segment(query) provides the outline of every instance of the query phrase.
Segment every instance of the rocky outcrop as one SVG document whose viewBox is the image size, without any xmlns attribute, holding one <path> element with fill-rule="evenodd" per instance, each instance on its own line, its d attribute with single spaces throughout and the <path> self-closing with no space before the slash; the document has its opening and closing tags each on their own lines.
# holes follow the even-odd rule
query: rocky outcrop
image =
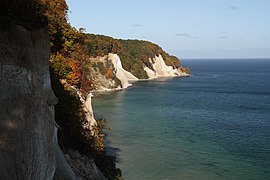
<svg viewBox="0 0 270 180">
<path fill-rule="evenodd" d="M 1 179 L 52 179 L 54 175 L 56 167 L 56 162 L 53 139 L 55 123 L 54 118 L 54 104 L 58 102 L 51 88 L 49 70 L 49 54 L 50 50 L 49 41 L 49 37 L 46 30 L 42 29 L 38 29 L 30 31 L 21 26 L 0 28 L 0 85 L 1 83 L 0 94 L 0 169 Z"/>
<path fill-rule="evenodd" d="M 120 58 L 117 54 L 109 53 L 108 55 L 100 57 L 91 58 L 91 62 L 95 62 L 95 65 L 87 65 L 88 71 L 89 71 L 88 76 L 94 78 L 95 90 L 98 91 L 110 91 L 115 90 L 124 89 L 132 85 L 132 82 L 141 80 L 135 76 L 130 72 L 124 69 L 122 65 L 122 62 Z M 181 67 L 174 67 L 166 64 L 161 54 L 153 58 L 149 58 L 149 64 L 143 64 L 140 68 L 146 72 L 148 79 L 152 79 L 162 77 L 188 76 L 189 74 L 183 71 L 182 71 Z M 104 69 L 108 68 L 108 63 L 109 67 L 113 69 L 112 73 L 115 79 L 106 78 L 106 75 L 102 74 L 100 69 Z M 101 67 L 100 65 L 95 71 L 93 67 L 100 63 Z M 117 79 L 120 83 L 120 85 L 116 83 L 118 81 L 114 80 Z"/>
<path fill-rule="evenodd" d="M 184 72 L 182 72 L 179 68 L 175 68 L 171 66 L 166 65 L 162 56 L 160 54 L 159 56 L 155 56 L 153 59 L 149 59 L 150 62 L 153 69 L 153 70 L 146 66 L 144 68 L 147 74 L 150 79 L 161 77 L 166 77 L 183 76 L 187 76 L 188 74 Z"/>
<path fill-rule="evenodd" d="M 54 118 L 54 104 L 58 103 L 51 87 L 49 69 L 50 43 L 48 34 L 46 28 L 32 29 L 30 30 L 18 25 L 9 25 L 4 27 L 0 27 L 0 169 L 1 179 L 78 179 L 78 175 L 73 172 L 64 155 L 58 145 L 57 138 L 57 130 Z M 91 177 L 80 176 L 84 179 L 105 179 L 90 160 L 86 168 L 91 176 Z M 85 164 L 85 157 L 81 164 Z M 85 102 L 90 104 L 89 100 Z"/>
<path fill-rule="evenodd" d="M 131 82 L 139 80 L 138 79 L 138 78 L 134 76 L 134 75 L 123 68 L 122 63 L 120 58 L 117 54 L 109 53 L 108 55 L 89 58 L 88 62 L 83 65 L 84 67 L 84 74 L 86 74 L 86 78 L 90 80 L 91 79 L 95 87 L 93 91 L 110 91 L 124 89 L 130 86 L 131 86 Z M 83 87 L 85 87 L 85 84 L 83 84 Z M 89 91 L 86 92 L 89 93 Z"/>
<path fill-rule="evenodd" d="M 135 81 L 139 79 L 132 74 L 124 69 L 123 69 L 121 60 L 120 59 L 118 55 L 116 54 L 109 54 L 109 61 L 110 59 L 114 67 L 114 71 L 117 78 L 121 81 L 122 87 L 122 88 L 126 88 L 132 85 L 128 82 L 131 81 Z"/>
<path fill-rule="evenodd" d="M 77 151 L 75 151 L 69 150 L 66 154 L 65 152 L 65 157 L 68 163 L 74 172 L 78 180 L 79 179 L 86 179 L 101 180 L 106 179 L 104 176 L 97 167 L 93 159 L 90 159 L 86 156 L 81 154 Z"/>
<path fill-rule="evenodd" d="M 85 115 L 86 121 L 83 125 L 83 126 L 84 129 L 88 129 L 91 133 L 92 137 L 93 136 L 95 135 L 93 131 L 93 128 L 98 125 L 97 124 L 96 119 L 95 121 L 92 105 L 92 95 L 93 97 L 92 93 L 89 93 L 86 97 L 86 99 L 84 99 L 82 95 L 78 90 L 77 93 L 80 98 Z"/>
</svg>

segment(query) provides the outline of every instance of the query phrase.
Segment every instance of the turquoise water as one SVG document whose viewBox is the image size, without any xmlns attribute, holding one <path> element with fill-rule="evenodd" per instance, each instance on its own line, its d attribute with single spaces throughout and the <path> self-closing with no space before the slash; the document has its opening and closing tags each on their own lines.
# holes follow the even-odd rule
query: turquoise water
<svg viewBox="0 0 270 180">
<path fill-rule="evenodd" d="M 109 153 L 117 155 L 117 164 L 122 170 L 124 178 L 128 180 L 194 179 L 195 180 L 238 179 L 249 180 L 270 179 L 270 60 L 184 60 L 183 65 L 191 68 L 193 76 L 182 78 L 164 78 L 151 81 L 139 82 L 135 84 L 129 89 L 94 97 L 93 102 L 94 110 L 99 114 L 105 115 L 111 128 L 108 132 L 107 142 Z"/>
</svg>

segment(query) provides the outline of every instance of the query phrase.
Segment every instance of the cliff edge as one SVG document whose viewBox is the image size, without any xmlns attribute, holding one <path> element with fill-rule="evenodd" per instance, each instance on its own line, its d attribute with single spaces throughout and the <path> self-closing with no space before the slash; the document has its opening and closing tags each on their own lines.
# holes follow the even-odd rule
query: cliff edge
<svg viewBox="0 0 270 180">
<path fill-rule="evenodd" d="M 0 101 L 0 150 L 0 168 L 1 178 L 6 179 L 53 179 L 56 167 L 56 162 L 54 136 L 55 132 L 54 109 L 53 105 L 57 103 L 57 99 L 54 94 L 51 88 L 48 59 L 50 54 L 49 37 L 47 31 L 43 29 L 28 30 L 22 26 L 15 25 L 10 27 L 0 28 L 0 72 L 1 76 Z"/>
<path fill-rule="evenodd" d="M 91 160 L 77 153 L 77 157 L 73 158 L 69 158 L 69 165 L 66 160 L 68 155 L 64 155 L 58 144 L 57 130 L 58 126 L 55 121 L 54 114 L 54 105 L 58 102 L 51 87 L 50 73 L 49 69 L 50 47 L 50 38 L 45 24 L 43 27 L 30 25 L 22 22 L 14 21 L 10 23 L 1 23 L 0 30 L 0 169 L 1 179 L 101 179 L 105 179 L 103 175 Z M 79 168 L 87 170 L 87 177 L 82 174 L 72 172 Z M 72 159 L 77 164 L 72 163 Z M 71 169 L 70 163 L 73 165 Z"/>
</svg>

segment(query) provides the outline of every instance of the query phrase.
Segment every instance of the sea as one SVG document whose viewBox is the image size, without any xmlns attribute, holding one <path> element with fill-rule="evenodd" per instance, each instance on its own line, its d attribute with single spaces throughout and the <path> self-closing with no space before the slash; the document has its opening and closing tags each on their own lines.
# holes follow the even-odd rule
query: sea
<svg viewBox="0 0 270 180">
<path fill-rule="evenodd" d="M 188 77 L 162 78 L 148 81 L 137 82 L 127 89 L 94 96 L 93 101 L 93 107 L 96 114 L 103 115 L 106 119 L 110 128 L 107 132 L 106 141 L 108 154 L 115 155 L 117 159 L 117 166 L 121 168 L 124 179 L 129 180 L 270 180 L 270 59 L 183 59 L 182 65 L 189 68 L 192 75 Z"/>
</svg>

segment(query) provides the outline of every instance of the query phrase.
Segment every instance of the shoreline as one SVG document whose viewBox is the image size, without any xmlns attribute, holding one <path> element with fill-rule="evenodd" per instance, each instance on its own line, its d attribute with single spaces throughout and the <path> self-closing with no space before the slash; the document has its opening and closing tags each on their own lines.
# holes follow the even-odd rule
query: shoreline
<svg viewBox="0 0 270 180">
<path fill-rule="evenodd" d="M 100 95 L 112 92 L 125 90 L 131 88 L 132 88 L 133 84 L 130 84 L 129 86 L 122 88 L 124 87 L 118 88 L 119 87 L 115 88 L 111 88 L 113 89 L 106 88 L 105 90 L 99 89 L 101 90 L 93 90 L 88 93 L 88 94 L 92 93 L 92 98 L 95 98 L 95 95 Z M 194 75 L 191 74 L 188 74 L 184 75 L 168 76 L 162 76 L 151 78 L 145 79 L 129 80 L 127 81 L 131 83 L 152 81 L 153 80 L 164 78 L 169 79 L 173 78 L 190 77 Z"/>
<path fill-rule="evenodd" d="M 195 71 L 190 79 L 184 79 L 187 86 L 181 86 L 181 80 L 175 79 L 165 85 L 156 92 L 158 94 L 164 93 L 169 106 L 166 112 L 171 118 L 165 119 L 163 123 L 158 123 L 159 113 L 154 118 L 151 112 L 145 112 L 153 117 L 153 123 L 143 124 L 146 120 L 152 120 L 146 118 L 133 124 L 129 124 L 139 117 L 137 116 L 129 120 L 135 113 L 125 116 L 113 113 L 108 121 L 113 128 L 108 137 L 111 142 L 110 146 L 119 148 L 118 157 L 123 160 L 117 164 L 123 171 L 123 176 L 128 179 L 139 172 L 135 166 L 140 166 L 142 175 L 138 175 L 139 179 L 146 176 L 156 178 L 159 172 L 168 178 L 175 176 L 175 179 L 185 179 L 185 177 L 194 177 L 194 179 L 205 179 L 213 177 L 218 178 L 215 173 L 219 174 L 223 177 L 229 179 L 238 179 L 251 177 L 254 179 L 264 179 L 268 176 L 267 166 L 261 166 L 270 160 L 267 152 L 262 151 L 269 146 L 266 138 L 259 142 L 249 138 L 249 136 L 255 140 L 266 135 L 268 131 L 255 131 L 250 134 L 244 127 L 257 129 L 256 126 L 264 128 L 269 112 L 263 105 L 267 103 L 266 94 L 262 96 L 261 92 L 267 92 L 268 83 L 262 91 L 259 85 L 264 82 L 264 77 L 269 77 L 269 70 L 258 63 L 259 65 L 252 68 L 251 63 L 243 65 L 239 65 L 232 72 L 230 68 L 235 64 L 226 65 L 224 69 L 219 69 L 219 73 L 229 72 L 229 79 L 220 78 L 204 78 L 209 71 L 208 66 L 205 66 Z M 119 96 L 113 94 L 106 98 L 95 99 L 94 108 L 100 113 L 105 111 L 108 116 L 114 111 L 122 110 L 121 114 L 137 111 L 136 107 L 145 103 L 140 101 L 133 106 L 127 106 L 134 99 L 138 100 L 144 94 L 152 94 L 151 89 L 152 83 L 145 83 L 146 88 L 139 88 L 130 93 L 119 93 Z M 153 147 L 157 147 L 153 138 L 164 138 L 164 143 L 158 144 L 158 147 L 170 149 L 168 154 L 161 154 L 162 150 L 145 147 L 145 151 L 142 148 L 150 142 Z M 241 91 L 248 92 L 240 95 L 241 99 L 248 101 L 234 101 L 231 107 L 228 108 L 227 103 L 234 99 L 238 94 L 232 93 Z M 175 161 L 171 164 L 167 163 L 164 171 L 165 175 L 162 172 L 163 163 L 166 159 Z M 244 86 L 247 81 L 247 74 L 250 80 L 257 78 L 248 87 Z M 235 73 L 239 73 L 240 67 L 249 68 L 244 72 L 240 72 L 239 76 L 234 77 Z M 217 94 L 222 98 L 218 102 L 216 92 L 225 91 L 229 94 Z M 175 107 L 169 100 L 167 94 L 173 101 L 178 102 L 179 107 Z M 117 108 L 114 104 L 119 101 L 119 97 L 124 100 Z M 184 87 L 187 89 L 182 89 L 184 93 L 178 91 L 175 87 Z M 166 88 L 168 84 L 175 85 L 170 88 L 175 91 L 170 91 Z M 243 121 L 239 113 L 244 116 L 248 113 L 247 119 Z M 152 157 L 146 156 L 143 152 L 147 152 L 150 148 L 149 155 L 154 154 Z M 137 108 L 144 111 L 150 103 L 145 106 Z M 240 137 L 235 136 L 234 132 L 241 132 Z M 149 162 L 146 166 L 139 164 L 145 161 Z M 256 112 L 256 114 L 260 122 L 253 118 Z M 167 124 L 168 120 L 175 119 L 172 123 Z M 152 88 L 159 88 L 158 82 L 154 82 L 157 86 Z M 147 101 L 155 97 L 154 93 Z M 143 90 L 149 90 L 149 93 L 144 93 Z M 162 102 L 162 97 L 160 103 L 154 103 L 159 106 Z M 118 122 L 117 117 L 124 119 Z M 235 141 L 234 137 L 239 138 L 239 141 Z M 165 133 L 171 133 L 166 138 Z M 242 152 L 243 147 L 248 151 Z M 198 72 L 202 72 L 202 75 L 197 75 Z M 156 137 L 154 132 L 161 136 Z M 157 165 L 159 160 L 162 166 Z M 252 103 L 253 97 L 257 99 Z M 201 63 L 195 67 L 201 67 Z M 224 113 L 229 116 L 221 116 Z M 169 125 L 165 129 L 163 125 Z M 144 131 L 137 134 L 136 131 Z M 137 129 L 139 127 L 146 128 L 144 129 Z M 190 103 L 187 107 L 183 105 Z M 139 152 L 142 154 L 137 154 L 135 150 Z M 202 86 L 201 82 L 206 82 Z M 251 90 L 255 94 L 250 94 Z M 179 96 L 174 93 L 179 92 Z M 152 127 L 148 124 L 156 125 Z M 129 132 L 134 136 L 129 136 Z M 130 141 L 130 145 L 125 143 Z M 261 146 L 256 146 L 258 142 Z M 254 110 L 248 107 L 254 107 Z M 162 110 L 160 114 L 165 113 Z M 241 141 L 243 136 L 245 140 Z M 153 109 L 150 105 L 149 109 Z M 141 117 L 145 117 L 142 113 Z M 149 133 L 149 139 L 145 141 L 148 137 Z M 198 101 L 204 104 L 197 103 Z M 191 166 L 184 166 L 187 164 Z M 171 146 L 167 145 L 168 142 Z"/>
<path fill-rule="evenodd" d="M 119 147 L 114 147 L 110 146 L 111 142 L 109 140 L 109 132 L 104 132 L 104 142 L 105 150 L 103 156 L 105 156 L 109 158 L 115 165 L 115 167 L 119 168 L 123 178 L 123 172 L 121 168 L 116 165 L 118 164 L 117 159 L 119 158 L 115 152 L 114 149 L 116 149 Z M 115 92 L 120 91 L 127 90 L 131 88 L 132 88 L 133 84 L 131 84 L 131 85 L 124 88 L 119 88 L 111 89 L 107 91 L 92 91 L 88 94 L 92 94 L 91 98 L 100 97 L 104 96 L 105 95 L 110 95 Z M 153 78 L 145 79 L 139 79 L 135 81 L 128 81 L 131 82 L 145 82 L 163 78 L 170 79 L 184 77 L 189 77 L 192 75 L 190 74 L 186 74 L 188 75 L 174 76 L 166 76 Z M 111 118 L 109 117 L 105 117 L 102 112 L 97 112 L 94 107 L 92 102 L 91 104 L 93 111 L 94 116 L 97 122 L 103 119 Z M 108 130 L 110 131 L 110 125 L 109 120 L 105 122 L 109 128 Z"/>
</svg>

